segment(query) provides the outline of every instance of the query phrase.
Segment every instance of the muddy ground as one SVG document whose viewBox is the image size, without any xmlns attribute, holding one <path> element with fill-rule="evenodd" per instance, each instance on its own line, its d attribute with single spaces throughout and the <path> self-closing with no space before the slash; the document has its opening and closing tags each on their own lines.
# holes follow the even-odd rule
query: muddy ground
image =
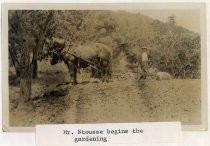
<svg viewBox="0 0 210 146">
<path fill-rule="evenodd" d="M 75 86 L 69 85 L 69 73 L 64 63 L 60 63 L 54 66 L 50 65 L 49 61 L 43 61 L 39 63 L 39 79 L 33 80 L 32 89 L 32 95 L 33 99 L 27 103 L 25 103 L 25 107 L 20 109 L 18 106 L 19 89 L 18 84 L 11 83 L 9 89 L 10 112 L 9 117 L 10 126 L 34 126 L 37 124 L 62 123 L 96 123 L 119 122 L 136 122 L 159 121 L 180 121 L 184 124 L 200 124 L 201 120 L 201 112 L 200 79 L 190 79 L 156 80 L 136 80 L 137 74 L 126 66 L 124 62 L 124 67 L 118 70 L 116 69 L 110 82 L 102 82 L 97 79 L 91 79 L 88 70 L 81 70 L 79 77 L 79 84 Z M 14 74 L 14 70 L 11 66 L 10 71 L 10 77 Z"/>
</svg>

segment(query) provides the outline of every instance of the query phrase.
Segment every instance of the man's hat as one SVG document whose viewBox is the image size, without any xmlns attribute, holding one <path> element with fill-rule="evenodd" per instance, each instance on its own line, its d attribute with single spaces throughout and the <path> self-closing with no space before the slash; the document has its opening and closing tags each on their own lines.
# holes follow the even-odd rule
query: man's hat
<svg viewBox="0 0 210 146">
<path fill-rule="evenodd" d="M 142 50 L 147 50 L 147 47 L 143 46 L 145 47 L 141 47 Z"/>
</svg>

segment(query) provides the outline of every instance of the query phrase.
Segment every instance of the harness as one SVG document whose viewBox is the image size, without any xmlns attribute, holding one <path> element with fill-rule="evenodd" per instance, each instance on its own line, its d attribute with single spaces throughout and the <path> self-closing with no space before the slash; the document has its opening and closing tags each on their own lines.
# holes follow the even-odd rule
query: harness
<svg viewBox="0 0 210 146">
<path fill-rule="evenodd" d="M 105 69 L 105 67 L 103 67 L 96 63 L 86 59 L 82 57 L 78 56 L 71 52 L 66 50 L 62 50 L 61 53 L 59 53 L 54 49 L 52 50 L 48 53 L 53 53 L 59 56 L 62 56 L 64 58 L 65 55 L 71 55 L 77 59 L 77 66 L 80 67 L 81 61 L 86 62 L 88 65 L 89 66 L 94 69 L 99 70 L 97 71 L 103 72 L 101 71 Z M 61 58 L 60 59 L 61 61 Z"/>
</svg>

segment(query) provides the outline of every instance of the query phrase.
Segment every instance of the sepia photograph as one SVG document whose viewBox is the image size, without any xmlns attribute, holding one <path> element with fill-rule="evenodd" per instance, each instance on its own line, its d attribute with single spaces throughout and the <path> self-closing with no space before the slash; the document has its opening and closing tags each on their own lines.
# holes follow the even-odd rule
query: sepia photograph
<svg viewBox="0 0 210 146">
<path fill-rule="evenodd" d="M 3 111 L 9 114 L 4 114 L 3 119 L 7 123 L 6 127 L 34 127 L 38 124 L 73 124 L 96 123 L 125 123 L 148 122 L 161 122 L 180 121 L 182 125 L 200 125 L 208 121 L 203 122 L 203 117 L 207 111 L 207 97 L 202 97 L 205 88 L 202 88 L 202 81 L 206 79 L 201 72 L 206 70 L 205 59 L 202 55 L 202 51 L 206 52 L 205 38 L 201 34 L 202 27 L 200 9 L 144 9 L 141 7 L 138 9 L 73 9 L 67 10 L 59 9 L 9 9 L 7 12 L 7 26 L 8 40 L 6 60 L 7 64 L 7 76 L 4 77 L 8 84 L 8 96 L 4 96 L 4 107 Z"/>
</svg>

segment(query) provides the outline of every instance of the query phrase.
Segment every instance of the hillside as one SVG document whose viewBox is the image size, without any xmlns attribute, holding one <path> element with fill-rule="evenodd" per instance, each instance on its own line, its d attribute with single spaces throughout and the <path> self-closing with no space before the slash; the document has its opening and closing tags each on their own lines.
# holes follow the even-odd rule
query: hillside
<svg viewBox="0 0 210 146">
<path fill-rule="evenodd" d="M 148 47 L 152 62 L 154 66 L 163 71 L 166 71 L 170 73 L 174 76 L 180 78 L 200 78 L 200 38 L 199 34 L 195 33 L 175 24 L 170 24 L 170 22 L 163 23 L 161 21 L 150 18 L 139 13 L 136 14 L 123 11 L 118 12 L 109 12 L 110 18 L 110 23 L 116 27 L 112 33 L 105 35 L 101 35 L 97 41 L 100 41 L 108 45 L 111 45 L 117 55 L 122 51 L 124 52 L 130 62 L 133 63 L 140 60 L 141 47 L 145 46 Z M 103 11 L 101 15 L 108 12 Z"/>
</svg>

